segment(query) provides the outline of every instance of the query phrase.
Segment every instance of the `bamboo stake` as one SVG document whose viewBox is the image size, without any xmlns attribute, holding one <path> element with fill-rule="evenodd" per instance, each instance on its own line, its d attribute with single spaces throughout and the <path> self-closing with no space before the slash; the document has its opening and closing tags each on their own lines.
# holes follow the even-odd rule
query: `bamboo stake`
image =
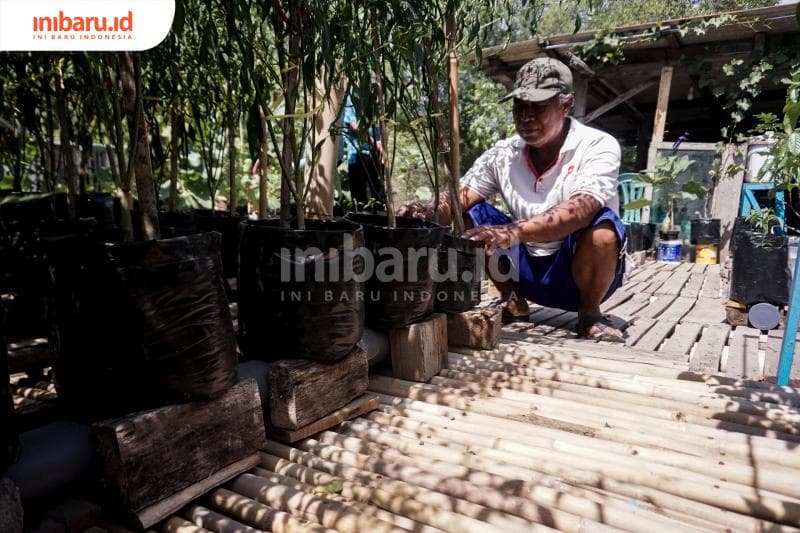
<svg viewBox="0 0 800 533">
<path fill-rule="evenodd" d="M 792 443 L 800 441 L 800 437 L 763 430 L 762 434 L 780 439 L 722 431 L 717 428 L 667 420 L 659 420 L 637 413 L 615 410 L 584 403 L 570 402 L 553 398 L 537 396 L 534 401 L 508 399 L 515 391 L 501 391 L 506 398 L 489 398 L 481 397 L 461 387 L 444 387 L 375 376 L 370 383 L 370 390 L 440 404 L 451 401 L 456 403 L 453 407 L 477 409 L 485 410 L 487 414 L 504 417 L 515 416 L 541 415 L 569 422 L 584 423 L 590 426 L 607 425 L 638 429 L 645 427 L 652 431 L 662 433 L 685 433 L 693 436 L 718 438 L 734 442 L 743 442 L 750 445 L 754 444 L 783 449 L 792 449 Z M 535 406 L 535 413 L 531 413 L 531 403 Z"/>
<path fill-rule="evenodd" d="M 628 402 L 623 402 L 593 394 L 591 405 L 603 409 L 612 409 L 621 412 L 635 413 L 654 418 L 700 426 L 754 435 L 774 435 L 782 440 L 800 441 L 799 431 L 796 425 L 787 421 L 771 421 L 763 418 L 745 414 L 731 413 L 730 417 L 739 422 L 709 418 L 707 412 L 699 416 L 686 409 L 673 410 L 649 405 L 643 406 Z M 495 387 L 483 380 L 466 380 L 441 376 L 430 379 L 432 385 L 461 388 L 477 393 L 524 402 L 546 402 L 551 399 L 557 402 L 586 403 L 586 396 L 564 392 L 545 394 L 535 391 L 523 391 L 505 387 Z"/>
<path fill-rule="evenodd" d="M 490 379 L 496 381 L 496 386 L 526 390 L 518 387 L 531 387 L 553 391 L 563 391 L 584 394 L 599 394 L 611 398 L 625 399 L 642 405 L 669 406 L 676 409 L 690 410 L 707 415 L 709 408 L 727 413 L 741 413 L 764 417 L 769 420 L 784 421 L 800 424 L 800 414 L 783 406 L 740 399 L 733 401 L 729 399 L 707 398 L 699 395 L 693 403 L 684 394 L 676 393 L 671 389 L 613 380 L 596 380 L 594 385 L 574 383 L 576 375 L 570 374 L 570 380 L 564 379 L 561 372 L 555 375 L 559 380 L 534 379 L 488 368 L 480 368 L 476 365 L 463 364 L 463 360 L 454 359 L 453 366 L 440 372 L 441 376 L 472 380 L 481 380 Z"/>
<path fill-rule="evenodd" d="M 162 533 L 213 533 L 206 529 L 199 527 L 184 519 L 176 516 L 173 516 L 164 522 L 161 528 Z"/>
<path fill-rule="evenodd" d="M 594 463 L 602 461 L 605 465 L 613 465 L 624 469 L 633 468 L 645 471 L 652 476 L 660 476 L 666 479 L 680 479 L 727 490 L 746 497 L 761 498 L 768 497 L 779 501 L 792 502 L 800 505 L 800 501 L 790 495 L 767 490 L 762 487 L 725 480 L 718 476 L 701 474 L 686 468 L 682 469 L 667 465 L 645 461 L 635 456 L 623 456 L 598 449 L 588 450 L 580 446 L 564 443 L 556 447 L 546 448 L 525 444 L 507 439 L 495 439 L 492 447 L 476 441 L 474 432 L 463 432 L 448 428 L 439 430 L 438 437 L 427 431 L 423 442 L 473 451 L 477 447 L 483 449 L 488 453 L 492 450 L 516 454 L 533 459 L 559 461 L 553 457 L 563 458 L 563 464 L 570 466 L 569 457 L 572 456 L 574 461 L 587 460 Z M 343 426 L 346 432 L 351 428 L 358 430 L 376 430 L 412 439 L 419 439 L 419 433 L 405 429 L 368 421 L 352 421 Z M 781 485 L 782 490 L 795 494 L 798 489 Z"/>
<path fill-rule="evenodd" d="M 209 494 L 209 502 L 217 509 L 255 527 L 275 533 L 336 533 L 336 530 L 330 529 L 314 524 L 297 520 L 288 514 L 226 489 L 220 488 Z"/>
<path fill-rule="evenodd" d="M 648 511 L 633 516 L 629 508 L 604 506 L 599 507 L 593 502 L 545 487 L 532 487 L 527 499 L 508 494 L 491 487 L 481 486 L 457 477 L 446 477 L 428 473 L 412 466 L 395 467 L 365 455 L 341 461 L 350 467 L 342 467 L 341 463 L 323 460 L 310 453 L 298 451 L 283 445 L 276 445 L 271 449 L 285 459 L 327 472 L 356 477 L 372 481 L 387 477 L 404 481 L 504 512 L 512 514 L 565 531 L 599 530 L 610 529 L 599 522 L 604 521 L 609 526 L 630 529 L 657 531 L 687 531 L 686 525 L 666 519 Z"/>
<path fill-rule="evenodd" d="M 263 533 L 263 531 L 248 526 L 200 505 L 190 505 L 184 512 L 184 516 L 196 525 L 209 528 L 216 533 Z"/>
<path fill-rule="evenodd" d="M 329 528 L 357 533 L 385 532 L 398 533 L 404 533 L 405 530 L 384 521 L 361 515 L 342 503 L 298 491 L 277 481 L 250 474 L 242 474 L 228 487 L 233 491 L 289 513 L 296 517 L 320 524 Z"/>
<path fill-rule="evenodd" d="M 800 525 L 800 504 L 793 502 L 760 495 L 756 498 L 746 496 L 730 489 L 679 478 L 661 476 L 651 472 L 615 464 L 609 464 L 551 451 L 544 454 L 540 458 L 524 457 L 514 453 L 471 446 L 461 452 L 461 460 L 467 460 L 472 455 L 509 463 L 562 477 L 582 477 L 590 479 L 592 483 L 603 483 L 609 478 L 622 483 L 629 483 L 657 489 L 697 501 L 720 507 L 728 510 L 794 526 Z M 365 435 L 370 440 L 399 447 L 399 441 L 406 442 L 407 448 L 421 448 L 424 444 L 395 435 L 390 435 L 374 429 L 360 429 L 351 424 L 347 424 L 346 434 Z"/>
<path fill-rule="evenodd" d="M 341 503 L 353 511 L 362 515 L 378 519 L 404 529 L 418 531 L 422 533 L 441 533 L 440 529 L 428 526 L 411 518 L 383 508 L 364 498 L 362 491 L 354 490 L 352 485 L 345 485 L 343 480 L 338 477 L 310 469 L 303 469 L 300 465 L 288 464 L 284 463 L 279 465 L 280 471 L 272 467 L 275 463 L 268 454 L 261 452 L 261 464 L 267 468 L 255 468 L 253 473 L 269 479 L 281 479 L 284 484 L 296 490 L 305 492 L 314 491 L 316 487 L 334 484 L 341 484 L 341 493 L 331 492 L 320 494 L 324 498 Z"/>
<path fill-rule="evenodd" d="M 352 469 L 348 471 L 349 477 L 362 478 L 357 482 L 348 481 L 339 475 L 331 475 L 323 471 L 298 464 L 267 454 L 262 454 L 262 462 L 289 470 L 302 476 L 317 476 L 321 474 L 326 483 L 337 481 L 342 482 L 342 495 L 364 503 L 373 503 L 383 508 L 390 507 L 393 512 L 409 516 L 422 523 L 448 531 L 495 531 L 499 533 L 505 531 L 527 531 L 533 529 L 550 532 L 551 528 L 534 526 L 527 521 L 515 516 L 464 500 L 448 496 L 434 490 L 427 490 L 399 480 L 372 478 L 365 473 Z"/>
<path fill-rule="evenodd" d="M 394 447 L 378 443 L 367 436 L 368 443 L 358 438 L 327 431 L 318 435 L 319 441 L 308 439 L 299 443 L 301 448 L 322 457 L 329 457 L 341 462 L 349 452 L 327 452 L 325 445 L 341 446 L 348 450 L 357 449 L 388 462 L 405 463 L 441 472 L 446 475 L 450 473 L 447 469 L 459 467 L 480 477 L 495 475 L 502 481 L 500 486 L 505 490 L 524 497 L 527 493 L 525 482 L 541 483 L 554 478 L 536 471 L 510 464 L 491 461 L 477 456 L 460 454 L 453 450 L 436 446 L 417 447 L 406 444 L 406 440 L 398 439 Z M 569 483 L 602 488 L 606 491 L 644 502 L 649 502 L 659 508 L 668 508 L 681 515 L 690 515 L 719 526 L 756 531 L 764 531 L 763 522 L 749 516 L 728 512 L 717 507 L 676 496 L 659 490 L 628 483 L 621 483 L 611 479 L 588 475 L 576 470 L 573 477 L 563 479 Z M 556 487 L 563 491 L 567 490 L 562 482 L 556 482 Z"/>
<path fill-rule="evenodd" d="M 686 434 L 644 432 L 638 427 L 629 428 L 609 427 L 595 423 L 594 427 L 577 425 L 573 428 L 563 423 L 570 431 L 587 434 L 599 439 L 629 444 L 636 444 L 673 450 L 684 453 L 700 456 L 704 456 L 711 452 L 721 459 L 732 456 L 744 461 L 751 461 L 754 467 L 766 463 L 792 468 L 800 467 L 796 456 L 792 450 L 780 450 L 761 447 L 753 443 L 726 442 L 719 439 L 709 439 Z M 419 411 L 453 419 L 470 417 L 478 420 L 495 421 L 495 417 L 473 410 L 468 412 L 446 405 L 432 404 L 415 400 L 379 394 L 381 403 L 403 411 L 410 410 Z M 505 418 L 502 426 L 521 432 L 532 429 L 538 429 L 541 425 L 535 425 Z"/>
<path fill-rule="evenodd" d="M 683 468 L 709 476 L 745 485 L 753 484 L 760 488 L 796 498 L 800 495 L 800 491 L 795 474 L 776 470 L 765 470 L 748 465 L 717 461 L 674 452 L 620 444 L 549 429 L 537 427 L 538 436 L 524 435 L 524 442 L 520 435 L 509 431 L 504 431 L 502 425 L 493 430 L 492 436 L 481 434 L 479 426 L 457 420 L 446 422 L 439 419 L 439 423 L 447 424 L 444 428 L 437 426 L 433 416 L 421 416 L 426 422 L 421 422 L 408 418 L 379 411 L 371 413 L 368 417 L 370 421 L 415 432 L 425 432 L 432 435 L 450 435 L 444 430 L 451 429 L 469 436 L 470 441 L 489 447 L 515 451 L 517 444 L 523 442 L 527 445 L 586 456 L 594 456 L 599 452 L 612 452 L 620 457 L 635 457 L 644 461 L 651 461 L 677 468 Z M 505 435 L 500 438 L 493 435 Z"/>
</svg>

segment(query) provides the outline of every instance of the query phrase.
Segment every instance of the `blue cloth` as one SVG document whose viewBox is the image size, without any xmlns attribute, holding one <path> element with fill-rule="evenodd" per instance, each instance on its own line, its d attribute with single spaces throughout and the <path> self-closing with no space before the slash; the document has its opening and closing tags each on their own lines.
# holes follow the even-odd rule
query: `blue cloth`
<svg viewBox="0 0 800 533">
<path fill-rule="evenodd" d="M 613 281 L 603 300 L 611 296 L 622 283 L 624 271 L 624 253 L 626 249 L 626 236 L 624 224 L 613 210 L 604 207 L 597 213 L 588 227 L 579 230 L 567 236 L 556 253 L 541 257 L 529 255 L 524 244 L 516 244 L 509 250 L 496 252 L 504 255 L 503 260 L 510 264 L 512 280 L 519 294 L 539 305 L 573 311 L 578 311 L 580 296 L 572 274 L 572 260 L 577 242 L 589 227 L 594 227 L 606 221 L 611 222 L 615 228 L 621 251 Z M 513 222 L 508 216 L 486 202 L 480 202 L 468 210 L 467 214 L 475 226 L 508 224 Z"/>
<path fill-rule="evenodd" d="M 356 165 L 358 154 L 371 155 L 371 147 L 368 141 L 359 145 L 358 133 L 350 128 L 350 124 L 354 122 L 358 123 L 359 119 L 352 101 L 350 94 L 348 92 L 342 114 L 342 119 L 344 135 L 344 145 L 347 155 L 348 165 Z M 376 140 L 380 140 L 380 129 L 372 126 L 369 130 L 369 135 Z"/>
</svg>

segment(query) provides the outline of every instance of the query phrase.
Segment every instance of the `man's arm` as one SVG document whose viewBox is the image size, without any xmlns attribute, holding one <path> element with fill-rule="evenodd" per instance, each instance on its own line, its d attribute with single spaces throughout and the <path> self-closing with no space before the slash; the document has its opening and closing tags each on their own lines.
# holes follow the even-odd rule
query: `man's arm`
<svg viewBox="0 0 800 533">
<path fill-rule="evenodd" d="M 435 205 L 434 200 L 425 204 L 417 202 L 402 207 L 397 211 L 399 216 L 418 218 L 431 221 L 435 219 Z M 452 222 L 452 211 L 450 191 L 440 192 L 438 209 L 439 217 L 439 224 L 448 225 Z M 462 212 L 467 210 L 479 202 L 485 199 L 475 191 L 463 186 L 459 186 L 459 201 Z"/>
<path fill-rule="evenodd" d="M 485 241 L 488 254 L 492 252 L 497 248 L 509 248 L 514 242 L 546 242 L 559 240 L 576 231 L 587 226 L 602 206 L 598 200 L 587 194 L 578 194 L 540 214 L 524 220 L 516 221 L 506 225 L 497 225 L 481 226 L 466 231 L 464 236 L 471 239 Z"/>
</svg>

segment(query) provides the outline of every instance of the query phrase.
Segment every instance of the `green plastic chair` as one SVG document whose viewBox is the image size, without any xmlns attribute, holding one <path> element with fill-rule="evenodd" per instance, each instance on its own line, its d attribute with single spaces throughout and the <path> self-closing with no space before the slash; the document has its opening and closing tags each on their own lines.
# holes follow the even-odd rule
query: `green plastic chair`
<svg viewBox="0 0 800 533">
<path fill-rule="evenodd" d="M 620 212 L 623 222 L 628 223 L 638 223 L 642 221 L 642 208 L 630 210 L 626 210 L 622 207 L 636 200 L 643 199 L 645 195 L 645 186 L 635 183 L 639 176 L 639 173 L 625 173 L 618 176 L 618 189 L 620 200 Z"/>
</svg>

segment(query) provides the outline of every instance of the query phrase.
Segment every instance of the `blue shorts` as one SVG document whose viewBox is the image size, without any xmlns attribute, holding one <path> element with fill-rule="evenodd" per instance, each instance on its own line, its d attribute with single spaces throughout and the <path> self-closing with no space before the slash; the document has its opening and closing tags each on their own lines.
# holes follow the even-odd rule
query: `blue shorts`
<svg viewBox="0 0 800 533">
<path fill-rule="evenodd" d="M 612 223 L 616 231 L 620 244 L 620 253 L 613 281 L 603 300 L 611 296 L 622 283 L 624 271 L 624 254 L 626 247 L 626 239 L 625 226 L 617 214 L 605 206 L 595 216 L 590 225 L 567 236 L 556 253 L 546 256 L 537 257 L 529 254 L 524 244 L 516 244 L 512 249 L 507 251 L 506 258 L 511 269 L 511 274 L 518 294 L 539 305 L 573 311 L 577 311 L 579 307 L 579 292 L 574 280 L 571 267 L 576 244 L 588 227 L 595 227 L 601 223 L 608 221 Z M 466 211 L 474 226 L 510 224 L 512 220 L 499 210 L 485 202 L 481 202 Z M 505 254 L 506 251 L 497 251 Z"/>
</svg>

